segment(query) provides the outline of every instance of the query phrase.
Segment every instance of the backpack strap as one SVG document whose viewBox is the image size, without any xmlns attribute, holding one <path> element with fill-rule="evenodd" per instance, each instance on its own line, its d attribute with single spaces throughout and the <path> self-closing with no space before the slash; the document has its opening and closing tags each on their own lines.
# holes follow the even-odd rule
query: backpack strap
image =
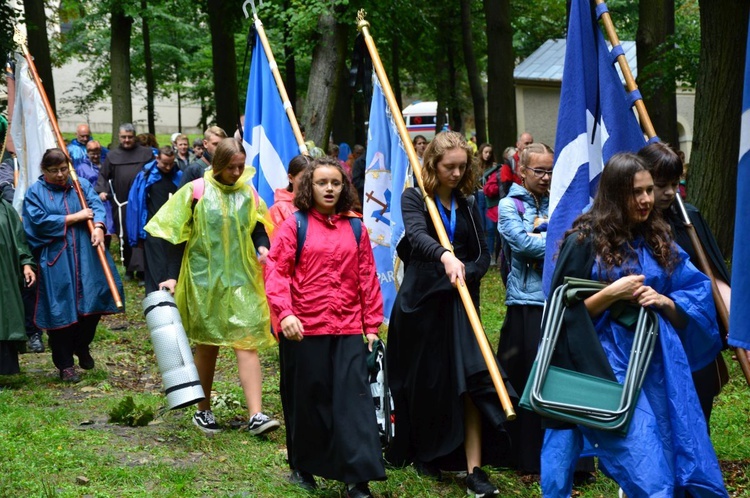
<svg viewBox="0 0 750 498">
<path fill-rule="evenodd" d="M 361 219 L 357 217 L 350 217 L 349 222 L 353 232 L 357 246 L 359 247 L 363 224 Z"/>
<path fill-rule="evenodd" d="M 308 216 L 307 212 L 299 211 L 295 211 L 294 214 L 297 226 L 297 244 L 295 258 L 295 266 L 299 263 L 303 247 L 305 242 L 308 225 Z M 349 222 L 358 248 L 359 246 L 363 224 L 361 219 L 357 217 L 350 217 Z"/>
<path fill-rule="evenodd" d="M 299 262 L 303 246 L 306 239 L 306 235 L 308 224 L 307 212 L 300 211 L 298 210 L 293 213 L 295 217 L 297 226 L 297 243 L 295 259 L 295 267 Z"/>
<path fill-rule="evenodd" d="M 523 203 L 523 201 L 513 196 L 513 200 L 516 207 L 518 213 L 522 216 L 525 214 L 525 206 Z"/>
<path fill-rule="evenodd" d="M 202 198 L 204 192 L 205 186 L 205 182 L 203 177 L 191 181 L 193 188 L 193 195 L 192 200 L 191 209 L 193 212 L 198 201 Z"/>
</svg>

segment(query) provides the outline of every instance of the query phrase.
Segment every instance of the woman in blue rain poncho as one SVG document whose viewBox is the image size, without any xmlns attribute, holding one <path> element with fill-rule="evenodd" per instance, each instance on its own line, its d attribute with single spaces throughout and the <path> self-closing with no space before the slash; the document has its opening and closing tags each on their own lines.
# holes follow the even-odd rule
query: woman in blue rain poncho
<svg viewBox="0 0 750 498">
<path fill-rule="evenodd" d="M 712 447 L 690 372 L 702 368 L 714 359 L 721 346 L 708 279 L 693 266 L 673 241 L 669 226 L 654 209 L 654 183 L 646 163 L 635 154 L 617 154 L 605 165 L 591 210 L 577 219 L 562 245 L 552 281 L 552 290 L 561 285 L 565 276 L 592 279 L 609 283 L 608 287 L 566 310 L 565 323 L 575 325 L 564 330 L 553 357 L 553 364 L 586 373 L 602 373 L 611 380 L 624 381 L 634 335 L 632 331 L 612 318 L 608 309 L 615 301 L 624 300 L 655 309 L 659 318 L 659 337 L 626 435 L 579 426 L 565 426 L 550 420 L 546 433 L 542 453 L 542 489 L 545 497 L 570 497 L 574 464 L 582 451 L 598 456 L 600 469 L 618 483 L 629 498 L 683 496 L 687 493 L 694 497 L 727 496 L 717 458 Z"/>
<path fill-rule="evenodd" d="M 233 347 L 237 358 L 239 374 L 250 415 L 248 430 L 256 435 L 278 428 L 280 423 L 261 412 L 262 378 L 257 350 L 276 346 L 275 340 L 270 333 L 269 313 L 261 270 L 270 246 L 264 225 L 270 223 L 264 218 L 268 209 L 248 182 L 253 172 L 252 168 L 245 170 L 245 153 L 241 144 L 232 138 L 225 138 L 217 146 L 213 160 L 213 168 L 175 193 L 146 225 L 145 230 L 153 236 L 162 238 L 174 244 L 186 242 L 179 275 L 159 284 L 175 293 L 175 299 L 189 338 L 195 346 L 195 362 L 206 398 L 199 403 L 193 421 L 203 432 L 210 434 L 221 431 L 210 409 L 210 396 L 219 346 Z"/>
</svg>

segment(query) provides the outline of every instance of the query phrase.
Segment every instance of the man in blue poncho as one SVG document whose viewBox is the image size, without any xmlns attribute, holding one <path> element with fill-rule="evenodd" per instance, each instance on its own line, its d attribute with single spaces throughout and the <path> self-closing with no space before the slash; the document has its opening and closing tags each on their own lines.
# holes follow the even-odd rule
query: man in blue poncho
<svg viewBox="0 0 750 498">
<path fill-rule="evenodd" d="M 146 293 L 158 290 L 158 283 L 171 279 L 177 279 L 181 262 L 183 244 L 176 246 L 162 239 L 153 237 L 144 230 L 145 225 L 178 189 L 183 172 L 176 168 L 175 151 L 170 145 L 159 149 L 158 158 L 144 165 L 143 169 L 136 177 L 130 191 L 127 207 L 127 223 L 128 242 L 131 247 L 143 246 L 145 259 L 145 281 Z"/>
</svg>

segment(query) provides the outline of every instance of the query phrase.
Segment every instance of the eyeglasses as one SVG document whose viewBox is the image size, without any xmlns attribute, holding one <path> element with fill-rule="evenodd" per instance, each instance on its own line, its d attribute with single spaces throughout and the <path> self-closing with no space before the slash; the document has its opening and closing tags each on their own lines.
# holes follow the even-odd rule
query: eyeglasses
<svg viewBox="0 0 750 498">
<path fill-rule="evenodd" d="M 54 169 L 46 169 L 46 171 L 52 175 L 63 174 L 67 173 L 69 171 L 69 167 L 60 167 L 62 168 Z"/>
<path fill-rule="evenodd" d="M 547 175 L 551 178 L 552 174 L 553 174 L 553 170 L 527 168 L 527 170 L 532 172 L 535 178 L 540 178 L 540 179 Z"/>
<path fill-rule="evenodd" d="M 330 184 L 331 190 L 341 190 L 343 187 L 343 183 L 340 181 L 334 180 L 332 181 L 322 181 L 314 182 L 314 185 L 318 188 L 323 189 L 327 189 Z"/>
</svg>

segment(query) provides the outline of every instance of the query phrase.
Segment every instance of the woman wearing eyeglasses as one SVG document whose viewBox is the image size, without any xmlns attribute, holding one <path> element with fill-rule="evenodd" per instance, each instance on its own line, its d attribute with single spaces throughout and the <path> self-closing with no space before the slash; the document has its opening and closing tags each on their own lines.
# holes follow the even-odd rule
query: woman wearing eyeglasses
<svg viewBox="0 0 750 498">
<path fill-rule="evenodd" d="M 27 191 L 23 206 L 23 222 L 28 242 L 39 268 L 37 295 L 34 320 L 38 328 L 47 329 L 53 362 L 60 372 L 60 378 L 67 383 L 80 381 L 74 365 L 74 355 L 78 357 L 78 365 L 85 370 L 94 368 L 95 364 L 89 350 L 101 315 L 118 312 L 96 253 L 98 247 L 104 245 L 105 213 L 101 200 L 87 179 L 79 178 L 80 184 L 89 208 L 82 207 L 71 181 L 67 156 L 61 149 L 53 148 L 46 151 L 41 162 L 42 176 Z M 105 252 L 112 274 L 122 296 L 124 291 L 110 254 Z M 93 233 L 89 233 L 86 223 L 91 219 L 95 227 Z"/>
<path fill-rule="evenodd" d="M 552 149 L 543 143 L 531 143 L 520 153 L 519 168 L 522 184 L 512 184 L 508 193 L 498 204 L 498 229 L 504 240 L 504 246 L 510 249 L 511 268 L 507 278 L 506 297 L 507 312 L 501 333 L 498 349 L 498 360 L 508 376 L 509 380 L 519 394 L 523 391 L 538 349 L 542 313 L 545 298 L 542 289 L 542 267 L 545 254 L 549 201 L 549 193 L 554 159 Z M 540 417 L 535 413 L 516 408 L 517 420 L 506 425 L 512 441 L 508 465 L 525 474 L 539 474 L 543 431 Z"/>
</svg>

